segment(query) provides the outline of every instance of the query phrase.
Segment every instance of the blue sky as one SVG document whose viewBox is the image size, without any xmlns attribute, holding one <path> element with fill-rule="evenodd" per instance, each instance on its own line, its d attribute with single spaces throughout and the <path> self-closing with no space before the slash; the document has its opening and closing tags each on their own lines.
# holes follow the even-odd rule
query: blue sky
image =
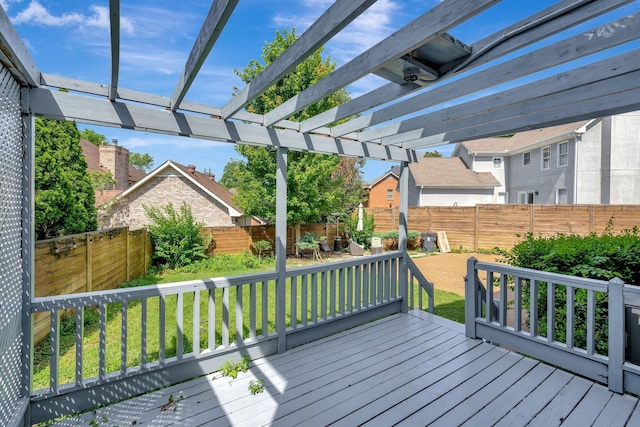
<svg viewBox="0 0 640 427">
<path fill-rule="evenodd" d="M 0 0 L 0 4 L 7 13 L 42 72 L 105 84 L 109 83 L 110 63 L 108 0 Z M 122 44 L 119 86 L 170 97 L 181 74 L 184 64 L 211 4 L 204 0 L 122 0 L 121 5 Z M 186 100 L 218 106 L 224 105 L 231 96 L 234 86 L 242 87 L 243 83 L 232 71 L 246 66 L 251 59 L 259 59 L 264 42 L 272 40 L 277 29 L 295 27 L 299 35 L 331 4 L 332 0 L 241 0 L 187 95 Z M 211 169 L 219 178 L 228 159 L 239 157 L 231 144 L 93 126 L 89 128 L 114 139 L 131 151 L 153 155 L 156 167 L 168 159 L 184 164 L 195 164 L 199 170 Z M 339 66 L 417 17 L 439 1 L 435 0 L 378 0 L 372 7 L 325 46 L 325 51 Z M 505 0 L 450 33 L 469 44 L 553 3 L 553 0 Z M 366 77 L 348 87 L 353 98 L 387 82 L 376 77 Z M 392 163 L 369 161 L 363 171 L 365 180 L 371 180 L 392 167 Z M 597 20 L 602 23 L 638 10 L 638 0 L 631 5 Z M 453 146 L 434 147 L 447 156 L 451 153 Z M 594 27 L 594 22 L 576 28 L 574 32 Z"/>
</svg>

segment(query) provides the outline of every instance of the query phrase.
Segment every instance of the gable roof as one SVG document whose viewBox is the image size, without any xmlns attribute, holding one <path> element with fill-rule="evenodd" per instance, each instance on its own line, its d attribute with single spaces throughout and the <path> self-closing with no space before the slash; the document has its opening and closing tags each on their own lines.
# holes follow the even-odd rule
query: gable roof
<svg viewBox="0 0 640 427">
<path fill-rule="evenodd" d="M 493 137 L 461 142 L 456 146 L 453 156 L 463 146 L 471 153 L 496 154 L 507 154 L 512 152 L 516 152 L 521 149 L 539 144 L 543 144 L 548 141 L 558 138 L 571 136 L 571 134 L 585 132 L 581 130 L 590 121 L 581 121 L 555 126 L 516 133 L 511 137 Z"/>
<path fill-rule="evenodd" d="M 367 188 L 371 188 L 372 187 L 381 181 L 385 179 L 390 176 L 394 177 L 399 180 L 400 171 L 400 167 L 398 166 L 393 166 L 392 168 L 383 174 L 373 180 L 369 183 L 367 184 Z"/>
<path fill-rule="evenodd" d="M 422 187 L 445 187 L 488 188 L 495 187 L 500 185 L 499 181 L 489 172 L 476 173 L 469 169 L 460 158 L 456 157 L 441 158 L 431 157 L 423 157 L 416 163 L 409 164 L 409 168 L 416 185 Z"/>
<path fill-rule="evenodd" d="M 233 194 L 212 179 L 213 177 L 195 170 L 195 168 L 187 167 L 171 160 L 168 160 L 153 171 L 135 184 L 117 196 L 117 199 L 121 199 L 144 185 L 153 178 L 165 170 L 171 168 L 201 189 L 211 197 L 219 202 L 229 210 L 229 215 L 233 217 L 241 217 L 245 214 L 232 202 Z"/>
</svg>

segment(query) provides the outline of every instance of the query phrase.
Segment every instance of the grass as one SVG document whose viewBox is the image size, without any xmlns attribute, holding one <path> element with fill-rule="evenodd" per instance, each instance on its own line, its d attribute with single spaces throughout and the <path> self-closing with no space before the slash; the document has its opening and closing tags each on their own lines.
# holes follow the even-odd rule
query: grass
<svg viewBox="0 0 640 427">
<path fill-rule="evenodd" d="M 249 254 L 241 254 L 236 256 L 222 255 L 177 270 L 153 272 L 139 279 L 125 284 L 120 287 L 133 287 L 190 280 L 206 277 L 224 277 L 273 270 L 273 259 L 260 260 Z M 107 305 L 106 352 L 106 373 L 120 371 L 122 344 L 122 310 L 120 302 Z M 83 379 L 98 376 L 99 332 L 98 328 L 99 314 L 97 307 L 87 307 L 84 312 L 85 333 L 83 343 Z M 75 314 L 62 315 L 59 369 L 59 384 L 73 382 L 75 377 Z M 127 312 L 126 360 L 128 366 L 140 365 L 142 342 L 142 303 L 138 300 L 128 302 Z M 159 297 L 147 299 L 146 358 L 147 362 L 158 360 L 160 346 Z M 177 326 L 178 296 L 172 295 L 165 299 L 165 357 L 175 357 L 180 337 Z M 464 322 L 464 297 L 448 292 L 435 290 L 435 314 L 459 322 Z M 49 383 L 49 352 L 48 339 L 36 345 L 34 353 L 34 389 L 46 388 Z M 182 328 L 185 354 L 193 350 L 194 293 L 186 293 L 183 300 L 184 324 Z M 200 338 L 199 342 L 201 350 L 208 347 L 208 302 L 204 292 L 199 301 L 200 316 L 197 320 Z M 216 289 L 215 325 L 216 335 L 213 348 L 222 344 L 222 289 Z M 275 282 L 271 281 L 265 288 L 268 300 L 268 332 L 275 332 Z M 236 333 L 235 306 L 237 289 L 233 286 L 229 291 L 229 341 L 234 342 Z M 257 284 L 256 288 L 257 302 L 257 336 L 262 334 L 262 307 L 263 285 Z M 249 336 L 249 309 L 243 311 L 243 327 L 241 333 L 244 338 Z M 250 302 L 249 285 L 242 288 L 242 301 L 245 306 Z M 287 286 L 287 307 L 291 306 L 291 286 Z M 298 303 L 296 316 L 299 323 L 302 318 L 301 303 Z M 301 283 L 297 281 L 297 300 L 301 295 Z M 308 295 L 308 312 L 311 308 L 311 295 Z M 327 307 L 329 310 L 331 298 L 327 298 Z M 318 291 L 323 287 L 319 280 Z M 292 321 L 287 317 L 287 326 Z M 306 317 L 310 319 L 310 311 Z"/>
</svg>

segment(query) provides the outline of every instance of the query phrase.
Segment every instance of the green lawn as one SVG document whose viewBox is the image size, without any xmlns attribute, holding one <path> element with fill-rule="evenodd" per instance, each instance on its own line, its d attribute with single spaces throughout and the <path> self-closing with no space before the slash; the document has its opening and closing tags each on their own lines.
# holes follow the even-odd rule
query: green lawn
<svg viewBox="0 0 640 427">
<path fill-rule="evenodd" d="M 190 280 L 206 277 L 224 277 L 273 270 L 273 266 L 267 261 L 260 262 L 254 257 L 240 256 L 233 257 L 225 256 L 216 261 L 201 263 L 196 266 L 165 272 L 161 274 L 151 274 L 123 286 L 130 287 Z M 98 376 L 99 333 L 98 328 L 98 308 L 85 308 L 85 337 L 83 343 L 83 378 Z M 119 371 L 121 362 L 122 317 L 121 304 L 112 302 L 107 309 L 107 330 L 106 369 L 107 373 Z M 62 354 L 59 361 L 59 383 L 64 384 L 75 380 L 75 315 L 63 317 L 60 350 Z M 129 302 L 127 313 L 127 366 L 136 366 L 140 364 L 141 355 L 142 313 L 142 303 L 138 300 Z M 159 359 L 160 328 L 159 313 L 160 302 L 158 297 L 147 299 L 146 358 L 148 363 Z M 435 314 L 460 322 L 464 322 L 464 298 L 452 293 L 435 290 Z M 178 296 L 166 297 L 165 348 L 167 358 L 175 356 L 179 337 L 176 319 Z M 49 352 L 48 341 L 45 340 L 34 348 L 34 389 L 40 389 L 49 385 Z M 194 293 L 186 293 L 183 302 L 183 335 L 185 354 L 193 350 Z M 201 349 L 209 347 L 208 338 L 208 301 L 206 292 L 201 292 L 199 298 L 199 340 Z M 215 314 L 216 334 L 214 348 L 222 344 L 221 330 L 223 326 L 222 289 L 216 289 L 215 294 Z M 235 341 L 236 331 L 236 319 L 235 310 L 237 289 L 233 287 L 228 289 L 229 303 L 229 342 Z M 268 332 L 275 332 L 275 283 L 270 281 L 266 288 L 268 300 Z M 242 334 L 245 338 L 249 336 L 249 305 L 250 292 L 249 285 L 244 285 L 242 292 L 242 300 L 244 305 Z M 261 305 L 263 290 L 262 284 L 256 284 L 257 302 L 256 335 L 262 335 L 262 312 Z M 296 289 L 298 302 L 296 316 L 299 323 L 302 319 L 301 300 L 301 284 L 299 280 Z M 311 296 L 308 295 L 307 319 L 311 316 Z M 291 285 L 287 286 L 287 308 L 291 300 Z M 289 326 L 291 320 L 289 315 L 286 321 Z M 329 297 L 326 306 L 331 306 Z M 318 291 L 322 288 L 319 280 Z"/>
</svg>

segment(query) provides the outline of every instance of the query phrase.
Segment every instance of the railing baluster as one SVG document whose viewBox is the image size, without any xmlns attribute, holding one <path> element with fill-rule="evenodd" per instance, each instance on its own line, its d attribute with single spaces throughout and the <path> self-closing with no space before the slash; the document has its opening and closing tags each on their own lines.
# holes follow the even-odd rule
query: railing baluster
<svg viewBox="0 0 640 427">
<path fill-rule="evenodd" d="M 215 288 L 208 290 L 208 328 L 208 347 L 212 352 L 216 347 L 216 325 L 215 292 Z"/>
<path fill-rule="evenodd" d="M 222 289 L 223 293 L 222 302 L 223 306 L 222 317 L 222 344 L 225 349 L 229 346 L 229 287 L 225 287 Z"/>
<path fill-rule="evenodd" d="M 304 274 L 301 279 L 301 321 L 303 326 L 307 326 L 308 322 L 308 275 Z"/>
<path fill-rule="evenodd" d="M 505 328 L 507 321 L 507 274 L 500 274 L 500 310 L 499 314 L 500 320 L 500 325 Z"/>
<path fill-rule="evenodd" d="M 370 306 L 372 302 L 371 292 L 370 285 L 370 276 L 369 274 L 371 265 L 372 264 L 368 263 L 363 265 L 363 305 L 365 308 Z"/>
<path fill-rule="evenodd" d="M 538 334 L 538 281 L 533 278 L 530 282 L 530 312 L 529 316 L 530 320 L 530 336 L 535 338 Z"/>
<path fill-rule="evenodd" d="M 424 292 L 420 284 L 419 280 L 417 280 L 413 274 L 412 272 L 411 275 L 412 287 L 414 287 L 417 289 L 419 310 L 423 310 L 424 309 L 424 305 L 423 296 Z"/>
<path fill-rule="evenodd" d="M 120 371 L 121 369 L 121 374 L 125 374 L 127 370 L 127 335 L 128 301 L 124 300 L 121 304 L 121 364 Z"/>
<path fill-rule="evenodd" d="M 517 332 L 521 332 L 522 328 L 522 278 L 514 275 L 514 330 Z"/>
<path fill-rule="evenodd" d="M 390 264 L 391 266 L 391 274 L 390 272 L 391 280 L 391 292 L 390 297 L 394 299 L 398 298 L 398 261 L 396 258 L 392 259 Z"/>
<path fill-rule="evenodd" d="M 257 301 L 256 282 L 251 282 L 250 285 L 250 329 L 249 336 L 251 340 L 256 340 L 256 333 L 257 311 Z"/>
<path fill-rule="evenodd" d="M 336 270 L 331 270 L 329 274 L 330 276 L 329 282 L 330 284 L 330 303 L 329 305 L 330 309 L 329 313 L 331 318 L 335 317 L 337 312 L 336 307 Z"/>
<path fill-rule="evenodd" d="M 486 311 L 486 321 L 489 323 L 493 321 L 493 271 L 487 271 L 486 286 L 486 299 L 485 303 Z"/>
<path fill-rule="evenodd" d="M 244 329 L 243 320 L 243 286 L 235 286 L 236 294 L 236 303 L 235 307 L 236 321 L 236 342 L 239 346 L 243 341 L 243 327 Z"/>
<path fill-rule="evenodd" d="M 571 285 L 566 285 L 566 323 L 565 327 L 566 331 L 566 346 L 570 349 L 574 347 L 574 321 L 575 299 L 574 289 Z"/>
<path fill-rule="evenodd" d="M 388 294 L 385 295 L 385 291 L 387 284 L 385 280 L 385 261 L 379 261 L 378 264 L 377 278 L 378 284 L 378 303 L 381 303 L 386 300 Z"/>
<path fill-rule="evenodd" d="M 146 368 L 147 362 L 147 332 L 148 322 L 147 315 L 148 317 L 147 297 L 141 299 L 141 355 L 140 353 L 141 367 L 142 369 Z"/>
<path fill-rule="evenodd" d="M 290 282 L 291 284 L 291 306 L 290 325 L 292 329 L 297 329 L 298 317 L 298 313 L 297 294 L 298 296 L 297 287 L 298 287 L 297 283 L 298 276 L 292 277 Z"/>
<path fill-rule="evenodd" d="M 83 384 L 83 349 L 84 327 L 84 307 L 77 307 L 75 314 L 75 354 L 76 362 L 75 385 L 79 387 Z"/>
<path fill-rule="evenodd" d="M 101 304 L 99 307 L 99 380 L 103 382 L 106 378 L 106 331 L 107 309 L 107 304 Z"/>
<path fill-rule="evenodd" d="M 595 291 L 590 289 L 587 292 L 587 352 L 589 355 L 593 355 L 595 351 Z"/>
<path fill-rule="evenodd" d="M 164 365 L 166 361 L 166 299 L 164 295 L 159 296 L 159 349 L 158 347 L 159 355 L 159 361 L 160 365 Z"/>
<path fill-rule="evenodd" d="M 182 359 L 184 354 L 184 292 L 177 293 L 176 314 L 176 356 L 178 359 Z"/>
<path fill-rule="evenodd" d="M 347 310 L 349 313 L 353 312 L 354 305 L 353 302 L 353 273 L 354 275 L 353 267 L 348 267 L 346 271 L 347 279 L 347 294 L 346 298 Z"/>
<path fill-rule="evenodd" d="M 192 314 L 192 329 L 193 327 L 192 336 L 192 349 L 194 355 L 200 355 L 200 291 L 194 291 L 193 305 Z"/>
<path fill-rule="evenodd" d="M 57 393 L 58 391 L 58 382 L 59 368 L 58 364 L 59 360 L 60 324 L 60 314 L 58 310 L 52 309 L 50 312 L 50 364 L 49 362 L 50 370 L 50 391 Z"/>
<path fill-rule="evenodd" d="M 345 286 L 346 288 L 345 279 L 345 269 L 342 268 L 338 270 L 338 297 L 339 311 L 338 309 L 339 314 L 344 315 L 345 311 Z"/>
<path fill-rule="evenodd" d="M 323 271 L 321 274 L 321 310 L 320 317 L 323 321 L 327 319 L 327 300 L 328 296 L 327 281 L 327 272 Z"/>
<path fill-rule="evenodd" d="M 311 291 L 311 321 L 316 324 L 318 320 L 317 314 L 318 300 L 318 292 L 317 273 L 313 273 L 311 277 L 312 286 Z"/>
<path fill-rule="evenodd" d="M 269 285 L 267 281 L 263 281 L 262 284 L 262 336 L 266 338 L 269 334 L 268 322 L 269 314 L 269 301 L 268 294 L 269 290 L 268 287 Z"/>
<path fill-rule="evenodd" d="M 355 306 L 356 310 L 360 310 L 362 306 L 362 266 L 360 265 L 355 267 L 355 273 L 354 271 L 355 277 L 354 276 L 355 283 Z"/>
<path fill-rule="evenodd" d="M 369 281 L 370 299 L 370 304 L 376 306 L 378 301 L 377 288 L 377 261 L 370 264 L 369 276 L 370 282 Z"/>
<path fill-rule="evenodd" d="M 547 282 L 547 342 L 554 342 L 555 308 L 555 284 L 552 282 Z"/>
</svg>

